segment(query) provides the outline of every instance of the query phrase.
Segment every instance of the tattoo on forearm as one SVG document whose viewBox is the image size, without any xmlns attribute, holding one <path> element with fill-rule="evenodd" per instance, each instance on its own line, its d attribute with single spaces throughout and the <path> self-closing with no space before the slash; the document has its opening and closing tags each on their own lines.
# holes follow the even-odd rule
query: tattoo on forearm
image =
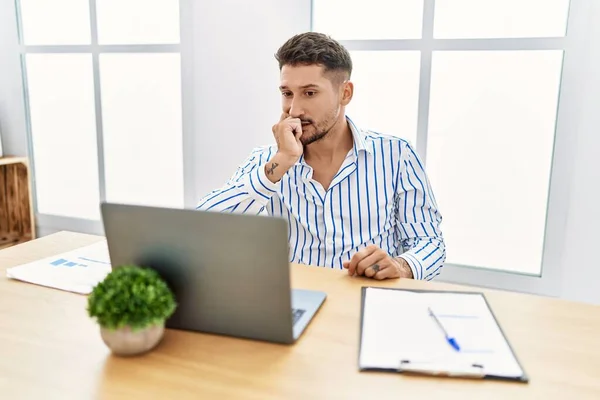
<svg viewBox="0 0 600 400">
<path fill-rule="evenodd" d="M 275 168 L 280 164 L 273 162 L 270 167 L 267 168 L 267 174 L 273 175 Z"/>
</svg>

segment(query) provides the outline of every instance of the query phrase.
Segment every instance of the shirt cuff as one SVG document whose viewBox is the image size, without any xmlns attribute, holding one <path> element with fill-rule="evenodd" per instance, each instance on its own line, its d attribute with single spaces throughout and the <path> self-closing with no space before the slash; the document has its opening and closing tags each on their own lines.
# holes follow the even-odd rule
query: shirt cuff
<svg viewBox="0 0 600 400">
<path fill-rule="evenodd" d="M 246 191 L 250 194 L 252 198 L 261 203 L 266 204 L 276 192 L 277 184 L 270 181 L 266 176 L 264 169 L 264 165 L 259 165 L 246 176 L 244 184 Z"/>
<path fill-rule="evenodd" d="M 413 279 L 417 280 L 423 278 L 422 275 L 422 268 L 419 262 L 412 256 L 406 253 L 403 254 L 397 257 L 401 258 L 406 261 L 409 266 L 411 270 L 413 275 Z M 421 271 L 421 273 L 418 272 Z"/>
</svg>

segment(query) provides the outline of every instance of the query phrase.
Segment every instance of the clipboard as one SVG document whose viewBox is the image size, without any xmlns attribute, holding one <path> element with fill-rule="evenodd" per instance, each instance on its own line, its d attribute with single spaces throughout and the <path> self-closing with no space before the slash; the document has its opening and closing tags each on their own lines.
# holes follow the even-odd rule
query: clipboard
<svg viewBox="0 0 600 400">
<path fill-rule="evenodd" d="M 394 288 L 361 287 L 361 310 L 359 336 L 358 360 L 359 371 L 383 371 L 410 374 L 481 379 L 502 380 L 529 383 L 529 378 L 500 325 L 484 294 L 480 292 L 414 290 Z M 424 305 L 441 301 L 443 295 L 447 299 L 458 299 L 478 303 L 478 311 L 482 313 L 480 322 L 475 315 L 469 319 L 454 315 L 454 327 L 485 323 L 485 330 L 497 346 L 499 350 L 494 354 L 495 348 L 485 355 L 479 354 L 475 351 L 470 355 L 468 348 L 450 350 L 450 346 L 444 339 L 444 332 L 435 329 L 435 323 L 425 311 Z M 375 294 L 387 296 L 387 299 L 404 297 L 404 300 L 397 300 L 397 304 L 391 303 L 388 310 L 381 310 L 381 316 L 388 316 L 384 319 L 392 321 L 389 325 L 398 332 L 402 329 L 412 333 L 407 337 L 430 337 L 435 349 L 444 349 L 446 355 L 456 351 L 456 360 L 453 355 L 445 359 L 429 359 L 420 357 L 419 348 L 415 341 L 407 345 L 413 350 L 403 353 L 401 344 L 398 349 L 393 348 L 398 342 L 389 342 L 393 345 L 388 349 L 385 343 L 376 344 L 375 342 L 384 340 L 385 333 L 379 331 L 375 340 L 373 334 L 376 327 L 365 329 L 365 322 L 373 322 L 378 315 L 366 315 L 367 312 L 379 313 L 379 311 L 366 311 L 367 296 Z M 413 308 L 403 308 L 410 311 L 407 318 L 402 311 L 395 310 L 402 301 L 409 303 L 414 300 Z M 418 315 L 419 324 L 427 319 L 431 321 L 430 325 L 411 326 L 411 315 Z M 456 337 L 458 343 L 469 344 L 458 331 Z M 377 346 L 381 346 L 380 352 L 381 358 L 378 362 L 374 350 Z M 373 353 L 367 358 L 364 354 L 367 350 Z M 383 301 L 378 306 L 387 307 Z M 397 350 L 401 354 L 393 354 Z M 448 346 L 447 349 L 439 346 Z"/>
</svg>

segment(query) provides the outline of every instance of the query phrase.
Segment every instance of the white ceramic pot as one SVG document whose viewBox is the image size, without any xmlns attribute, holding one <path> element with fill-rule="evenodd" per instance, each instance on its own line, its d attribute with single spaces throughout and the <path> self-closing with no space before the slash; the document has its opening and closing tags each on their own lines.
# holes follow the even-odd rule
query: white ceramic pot
<svg viewBox="0 0 600 400">
<path fill-rule="evenodd" d="M 133 331 L 130 327 L 126 327 L 115 330 L 108 329 L 101 327 L 101 336 L 104 342 L 111 350 L 114 354 L 123 356 L 138 355 L 149 351 L 159 344 L 163 337 L 164 333 L 164 321 L 163 323 L 137 331 Z"/>
</svg>

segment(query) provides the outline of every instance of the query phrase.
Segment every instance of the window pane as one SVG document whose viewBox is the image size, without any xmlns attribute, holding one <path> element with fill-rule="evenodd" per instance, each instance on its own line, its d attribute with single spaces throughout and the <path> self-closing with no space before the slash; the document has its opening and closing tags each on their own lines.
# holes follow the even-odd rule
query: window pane
<svg viewBox="0 0 600 400">
<path fill-rule="evenodd" d="M 93 79 L 92 70 L 92 57 L 88 54 L 28 54 L 26 59 L 28 88 L 34 156 L 38 212 L 48 214 L 94 219 L 99 219 L 99 190 Z"/>
<path fill-rule="evenodd" d="M 347 109 L 347 115 L 363 128 L 382 133 L 398 136 L 415 143 L 417 127 L 420 66 L 420 53 L 416 51 L 355 51 L 351 53 L 353 64 L 352 81 L 354 85 L 354 93 L 353 98 Z"/>
<path fill-rule="evenodd" d="M 100 54 L 101 87 L 103 119 L 106 195 L 108 201 L 149 205 L 183 207 L 183 179 L 180 58 L 179 54 Z"/>
<path fill-rule="evenodd" d="M 62 45 L 91 44 L 89 5 L 89 1 L 75 0 L 19 0 L 20 7 L 24 45 Z"/>
<path fill-rule="evenodd" d="M 423 0 L 404 0 L 400 1 L 386 0 L 313 0 L 313 31 L 326 33 L 339 40 L 350 39 L 412 39 L 421 37 L 423 9 Z"/>
<path fill-rule="evenodd" d="M 440 208 L 444 218 L 444 228 L 448 249 L 448 263 L 534 274 L 540 274 L 556 114 L 562 62 L 562 51 L 481 51 L 477 52 L 435 52 L 433 58 L 427 165 Z"/>
<path fill-rule="evenodd" d="M 179 0 L 96 0 L 98 24 L 98 39 L 100 44 L 159 44 L 180 43 L 180 37 Z"/>
<path fill-rule="evenodd" d="M 504 38 L 527 37 L 560 37 L 565 35 L 568 15 L 569 0 L 443 0 L 435 0 L 434 38 Z"/>
</svg>

